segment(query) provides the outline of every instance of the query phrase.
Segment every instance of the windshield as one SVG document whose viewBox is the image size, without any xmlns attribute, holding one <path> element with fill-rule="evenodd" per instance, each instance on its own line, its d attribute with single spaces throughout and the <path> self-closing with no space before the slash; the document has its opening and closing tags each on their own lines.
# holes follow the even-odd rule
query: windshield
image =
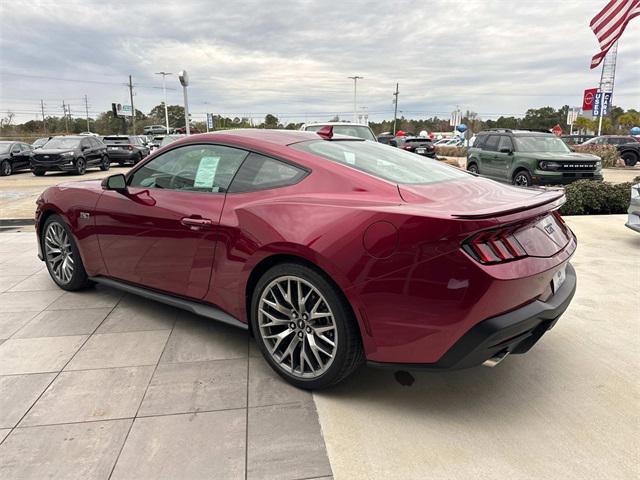
<svg viewBox="0 0 640 480">
<path fill-rule="evenodd" d="M 564 141 L 555 136 L 543 136 L 518 136 L 514 137 L 518 152 L 542 152 L 565 153 L 570 153 L 571 151 Z"/>
<path fill-rule="evenodd" d="M 471 178 L 468 174 L 451 166 L 404 151 L 397 148 L 377 143 L 343 140 L 336 141 L 312 140 L 291 145 L 291 147 L 352 167 L 378 177 L 400 184 L 426 184 L 456 179 Z"/>
<path fill-rule="evenodd" d="M 45 144 L 47 149 L 73 149 L 78 147 L 81 140 L 77 138 L 63 137 L 54 137 Z"/>
<path fill-rule="evenodd" d="M 49 140 L 46 138 L 39 138 L 41 139 L 37 139 L 33 144 L 34 147 L 38 147 L 44 145 Z"/>
<path fill-rule="evenodd" d="M 4 154 L 9 152 L 9 147 L 12 145 L 9 143 L 0 143 L 0 153 Z"/>
<path fill-rule="evenodd" d="M 377 141 L 375 137 L 371 132 L 370 128 L 366 126 L 362 125 L 354 125 L 348 124 L 346 125 L 333 125 L 333 133 L 336 134 L 349 136 L 353 137 L 360 138 L 367 140 Z M 306 127 L 306 131 L 318 131 L 326 125 L 314 125 Z"/>
</svg>

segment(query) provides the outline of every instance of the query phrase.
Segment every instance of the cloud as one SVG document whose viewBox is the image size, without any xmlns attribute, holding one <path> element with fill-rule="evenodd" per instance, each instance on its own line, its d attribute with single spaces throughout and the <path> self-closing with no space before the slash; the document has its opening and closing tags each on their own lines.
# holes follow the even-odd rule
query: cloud
<svg viewBox="0 0 640 480">
<path fill-rule="evenodd" d="M 83 95 L 88 94 L 91 112 L 107 111 L 112 101 L 127 102 L 128 90 L 123 85 L 131 74 L 136 84 L 135 107 L 147 111 L 162 100 L 159 77 L 154 72 L 188 70 L 193 83 L 189 91 L 192 116 L 202 119 L 205 112 L 261 117 L 268 111 L 290 121 L 325 119 L 338 113 L 347 119 L 352 108 L 353 82 L 346 77 L 356 74 L 366 77 L 358 83 L 358 102 L 375 119 L 392 117 L 392 95 L 396 82 L 400 82 L 399 108 L 405 116 L 445 116 L 456 106 L 478 112 L 485 118 L 505 114 L 523 114 L 528 107 L 579 105 L 583 89 L 597 85 L 600 71 L 589 71 L 590 57 L 596 52 L 596 41 L 588 26 L 589 19 L 605 4 L 602 0 L 551 2 L 477 1 L 409 1 L 381 2 L 323 1 L 166 2 L 6 2 L 2 3 L 0 110 L 14 109 L 22 120 L 35 117 L 41 98 L 45 100 L 47 113 L 60 114 L 62 99 L 71 104 L 74 115 L 84 110 Z M 627 108 L 640 106 L 640 20 L 632 21 L 621 41 L 614 103 Z M 181 103 L 181 91 L 176 78 L 168 77 L 170 103 Z M 34 77 L 72 79 L 76 82 Z"/>
</svg>

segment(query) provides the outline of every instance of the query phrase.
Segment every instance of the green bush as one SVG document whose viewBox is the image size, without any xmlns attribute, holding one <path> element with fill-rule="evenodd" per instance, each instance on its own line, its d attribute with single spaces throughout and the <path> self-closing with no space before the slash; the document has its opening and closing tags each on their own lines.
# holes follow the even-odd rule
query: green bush
<svg viewBox="0 0 640 480">
<path fill-rule="evenodd" d="M 467 151 L 467 147 L 439 146 L 435 145 L 436 154 L 438 155 L 452 157 L 466 157 Z"/>
<path fill-rule="evenodd" d="M 614 145 L 595 145 L 590 144 L 588 145 L 577 145 L 573 147 L 576 152 L 592 154 L 601 158 L 603 168 L 604 167 L 615 167 L 621 158 L 618 151 Z"/>
<path fill-rule="evenodd" d="M 580 180 L 565 186 L 566 202 L 559 211 L 564 215 L 621 214 L 627 213 L 630 202 L 630 195 L 632 183 L 628 182 L 619 184 L 613 184 L 606 182 L 597 182 L 589 180 Z"/>
</svg>

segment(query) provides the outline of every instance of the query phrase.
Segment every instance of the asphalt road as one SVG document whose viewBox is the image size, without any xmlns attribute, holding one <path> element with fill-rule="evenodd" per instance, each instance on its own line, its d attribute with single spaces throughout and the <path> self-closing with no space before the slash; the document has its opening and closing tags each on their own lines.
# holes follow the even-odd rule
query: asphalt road
<svg viewBox="0 0 640 480">
<path fill-rule="evenodd" d="M 578 238 L 579 246 L 572 262 L 578 272 L 578 287 L 573 302 L 555 327 L 527 354 L 510 357 L 494 369 L 484 367 L 449 373 L 413 373 L 413 386 L 403 386 L 396 381 L 393 372 L 364 368 L 352 379 L 331 390 L 314 394 L 327 449 L 335 479 L 440 479 L 455 480 L 509 478 L 516 479 L 638 479 L 640 471 L 639 443 L 640 439 L 640 304 L 640 235 L 624 227 L 625 216 L 565 217 Z"/>
</svg>

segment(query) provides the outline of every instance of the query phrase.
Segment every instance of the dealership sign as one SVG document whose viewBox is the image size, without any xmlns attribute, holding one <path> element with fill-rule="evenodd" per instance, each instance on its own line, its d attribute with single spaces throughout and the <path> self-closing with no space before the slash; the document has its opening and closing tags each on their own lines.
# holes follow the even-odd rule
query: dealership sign
<svg viewBox="0 0 640 480">
<path fill-rule="evenodd" d="M 592 88 L 590 89 L 586 89 L 584 92 L 582 110 L 585 111 L 589 111 L 593 110 L 594 106 L 594 99 L 597 92 L 597 88 Z"/>
<path fill-rule="evenodd" d="M 611 92 L 602 93 L 604 92 L 597 92 L 594 97 L 593 112 L 593 116 L 607 115 L 611 97 Z"/>
</svg>

